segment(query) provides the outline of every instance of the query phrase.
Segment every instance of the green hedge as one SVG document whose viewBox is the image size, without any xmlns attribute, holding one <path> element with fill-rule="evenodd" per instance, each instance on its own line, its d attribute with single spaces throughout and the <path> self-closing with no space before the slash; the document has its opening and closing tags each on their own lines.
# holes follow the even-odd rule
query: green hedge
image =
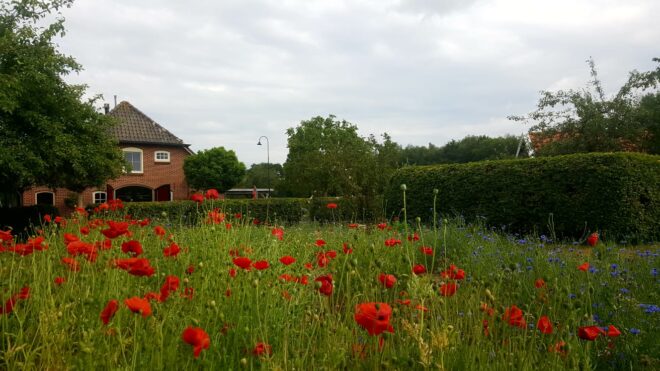
<svg viewBox="0 0 660 371">
<path fill-rule="evenodd" d="M 227 214 L 233 214 L 240 213 L 250 220 L 268 221 L 272 224 L 292 224 L 304 221 L 333 222 L 368 222 L 382 219 L 381 204 L 382 198 L 369 199 L 359 198 L 317 198 L 313 199 L 297 198 L 272 198 L 255 200 L 244 199 L 208 200 L 199 205 L 192 201 L 156 202 L 138 202 L 124 203 L 122 214 L 130 215 L 136 219 L 148 218 L 170 224 L 192 225 L 202 222 L 206 219 L 208 211 L 217 208 Z M 327 203 L 336 203 L 338 207 L 334 209 L 327 208 Z"/>
<path fill-rule="evenodd" d="M 12 229 L 14 235 L 18 235 L 22 238 L 32 233 L 32 228 L 42 224 L 43 216 L 47 214 L 51 215 L 52 219 L 59 215 L 59 211 L 56 207 L 49 205 L 38 205 L 34 206 L 9 208 L 0 208 L 0 229 L 3 230 Z"/>
<path fill-rule="evenodd" d="M 463 164 L 401 168 L 391 179 L 385 198 L 391 209 L 401 210 L 403 206 L 401 184 L 407 185 L 407 219 L 420 216 L 426 220 L 432 219 L 434 189 L 438 189 L 437 211 L 445 216 L 461 215 L 469 221 L 484 220 L 490 226 L 507 227 L 509 231 L 522 232 L 555 233 L 560 237 L 578 238 L 591 231 L 600 231 L 603 237 L 629 240 L 657 240 L 660 234 L 660 156 L 628 153 L 592 153 L 530 159 L 493 161 Z"/>
</svg>

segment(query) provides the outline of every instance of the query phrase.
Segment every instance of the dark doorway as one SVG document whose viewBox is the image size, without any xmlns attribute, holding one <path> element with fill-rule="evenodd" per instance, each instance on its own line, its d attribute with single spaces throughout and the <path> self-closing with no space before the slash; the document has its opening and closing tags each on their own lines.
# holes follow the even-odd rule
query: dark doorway
<svg viewBox="0 0 660 371">
<path fill-rule="evenodd" d="M 106 188 L 106 197 L 108 201 L 114 200 L 115 196 L 114 195 L 114 188 L 110 185 L 108 184 Z"/>
<path fill-rule="evenodd" d="M 54 194 L 51 192 L 40 192 L 42 193 L 37 193 L 36 198 L 36 204 L 39 205 L 54 205 Z"/>
<path fill-rule="evenodd" d="M 159 187 L 155 190 L 155 194 L 156 200 L 154 201 L 171 201 L 170 185 L 166 184 Z"/>
<path fill-rule="evenodd" d="M 153 193 L 151 189 L 145 187 L 137 186 L 130 186 L 126 187 L 120 188 L 115 191 L 115 198 L 121 200 L 125 202 L 142 202 L 153 201 Z"/>
</svg>

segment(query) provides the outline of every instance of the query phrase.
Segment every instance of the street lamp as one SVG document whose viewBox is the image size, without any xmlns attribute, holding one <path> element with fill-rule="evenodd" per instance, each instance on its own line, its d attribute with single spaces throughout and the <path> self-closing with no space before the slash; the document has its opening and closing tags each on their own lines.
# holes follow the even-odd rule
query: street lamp
<svg viewBox="0 0 660 371">
<path fill-rule="evenodd" d="M 270 192 L 271 188 L 270 183 L 270 170 L 269 151 L 269 141 L 268 137 L 264 136 L 260 136 L 262 137 L 259 137 L 257 145 L 261 146 L 262 144 L 260 139 L 265 138 L 267 147 L 267 172 L 268 192 L 268 198 L 270 198 Z"/>
</svg>

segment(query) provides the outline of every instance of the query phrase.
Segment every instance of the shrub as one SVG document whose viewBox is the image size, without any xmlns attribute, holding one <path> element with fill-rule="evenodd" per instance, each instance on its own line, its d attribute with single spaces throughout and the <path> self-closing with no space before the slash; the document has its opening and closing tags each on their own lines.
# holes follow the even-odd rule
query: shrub
<svg viewBox="0 0 660 371">
<path fill-rule="evenodd" d="M 307 221 L 330 222 L 337 221 L 355 222 L 359 221 L 363 222 L 379 220 L 382 214 L 380 210 L 380 199 L 349 198 L 323 198 L 317 199 L 295 198 L 272 198 L 270 199 L 231 199 L 207 201 L 200 205 L 192 201 L 156 202 L 138 202 L 124 203 L 123 213 L 130 215 L 135 219 L 143 219 L 147 218 L 169 224 L 193 225 L 206 219 L 208 211 L 217 208 L 227 214 L 233 214 L 240 213 L 248 219 L 257 219 L 262 222 L 270 220 L 271 224 L 292 224 Z M 327 203 L 334 203 L 338 205 L 337 209 L 327 209 Z"/>
<path fill-rule="evenodd" d="M 629 239 L 656 239 L 660 233 L 660 157 L 642 154 L 622 153 L 591 153 L 545 158 L 493 161 L 464 164 L 402 168 L 394 175 L 386 195 L 386 202 L 397 211 L 403 207 L 400 185 L 407 184 L 407 215 L 409 219 L 419 216 L 427 220 L 432 217 L 433 199 L 433 190 L 438 188 L 437 209 L 441 215 L 461 215 L 469 221 L 484 219 L 489 226 L 506 227 L 509 231 L 555 233 L 559 236 L 576 238 L 585 235 L 589 231 L 599 230 L 604 237 Z"/>
</svg>

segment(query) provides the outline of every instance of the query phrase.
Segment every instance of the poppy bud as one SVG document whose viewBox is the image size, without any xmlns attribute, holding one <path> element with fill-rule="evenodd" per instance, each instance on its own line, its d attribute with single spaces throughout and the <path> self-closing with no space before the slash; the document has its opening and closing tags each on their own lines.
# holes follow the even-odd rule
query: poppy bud
<svg viewBox="0 0 660 371">
<path fill-rule="evenodd" d="M 247 366 L 248 364 L 248 362 L 246 358 L 242 358 L 240 361 L 240 364 L 243 366 Z"/>
<path fill-rule="evenodd" d="M 198 264 L 199 268 L 203 268 L 204 265 L 203 262 L 201 262 Z"/>
<path fill-rule="evenodd" d="M 407 188 L 406 184 L 401 184 L 400 188 L 402 191 L 406 191 L 407 189 Z"/>
</svg>

